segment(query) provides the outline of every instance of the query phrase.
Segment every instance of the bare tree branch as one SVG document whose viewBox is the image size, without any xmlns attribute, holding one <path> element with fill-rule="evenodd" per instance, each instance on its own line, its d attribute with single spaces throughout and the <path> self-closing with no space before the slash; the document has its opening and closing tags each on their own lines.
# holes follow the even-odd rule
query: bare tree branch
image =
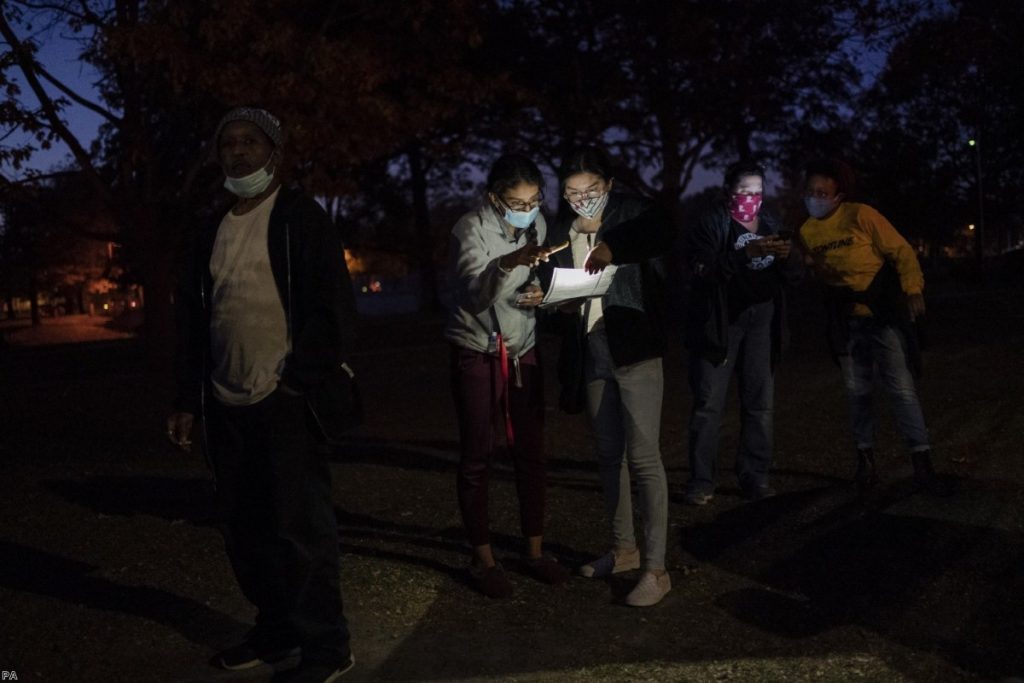
<svg viewBox="0 0 1024 683">
<path fill-rule="evenodd" d="M 6 140 L 13 135 L 22 131 L 19 126 L 13 126 L 5 133 L 0 137 L 0 143 Z"/>
<path fill-rule="evenodd" d="M 689 157 L 686 163 L 684 172 L 677 195 L 681 198 L 692 181 L 696 167 L 701 159 L 703 151 L 707 143 L 706 139 L 700 138 L 697 145 L 694 145 L 688 153 Z"/>
<path fill-rule="evenodd" d="M 82 9 L 82 14 L 87 17 L 91 24 L 98 25 L 104 22 L 103 17 L 92 10 L 88 3 L 88 0 L 79 0 L 79 4 Z"/>
<path fill-rule="evenodd" d="M 186 174 L 179 193 L 183 196 L 190 194 L 192 186 L 201 170 L 210 161 L 212 143 L 208 140 L 203 146 L 192 165 L 189 168 Z"/>
<path fill-rule="evenodd" d="M 119 125 L 123 120 L 110 111 L 86 99 L 74 91 L 47 71 L 42 65 L 37 63 L 35 68 L 39 75 L 43 77 L 71 99 L 80 105 L 102 116 L 113 124 Z"/>
<path fill-rule="evenodd" d="M 51 11 L 75 18 L 84 22 L 90 22 L 89 16 L 70 10 L 70 3 L 66 4 L 41 3 L 29 2 L 22 0 L 19 4 L 26 8 L 41 11 Z"/>
<path fill-rule="evenodd" d="M 636 190 L 645 196 L 649 197 L 653 197 L 657 195 L 657 190 L 643 178 L 641 174 L 632 166 L 634 165 L 620 162 L 614 164 L 614 169 L 616 177 L 626 185 Z"/>
<path fill-rule="evenodd" d="M 3 13 L 0 11 L 0 33 L 10 46 L 17 62 L 32 90 L 38 99 L 46 119 L 51 129 L 69 148 L 84 173 L 99 195 L 109 202 L 111 198 L 109 189 L 102 180 L 89 155 L 81 143 L 62 121 L 52 99 L 42 86 L 36 72 L 36 63 L 25 46 L 16 35 Z"/>
<path fill-rule="evenodd" d="M 11 180 L 4 177 L 3 179 L 7 185 L 12 187 L 28 185 L 37 182 L 73 175 L 79 172 L 74 170 L 63 170 L 41 174 L 32 174 L 16 180 Z"/>
</svg>

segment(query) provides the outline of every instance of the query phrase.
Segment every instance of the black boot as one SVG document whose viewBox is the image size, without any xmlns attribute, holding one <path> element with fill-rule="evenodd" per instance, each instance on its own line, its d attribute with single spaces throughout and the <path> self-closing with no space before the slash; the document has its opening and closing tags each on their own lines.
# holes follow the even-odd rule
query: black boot
<svg viewBox="0 0 1024 683">
<path fill-rule="evenodd" d="M 861 448 L 857 450 L 858 458 L 858 463 L 854 481 L 860 491 L 864 492 L 870 489 L 876 485 L 878 481 L 873 454 L 872 448 Z"/>
<path fill-rule="evenodd" d="M 918 491 L 936 497 L 949 497 L 952 493 L 952 488 L 948 482 L 936 474 L 932 465 L 930 449 L 910 454 L 914 472 L 914 481 Z"/>
</svg>

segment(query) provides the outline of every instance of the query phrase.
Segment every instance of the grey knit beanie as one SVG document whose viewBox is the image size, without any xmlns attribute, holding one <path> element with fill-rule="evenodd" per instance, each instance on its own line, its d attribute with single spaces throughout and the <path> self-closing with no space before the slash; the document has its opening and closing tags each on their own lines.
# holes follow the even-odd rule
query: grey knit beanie
<svg viewBox="0 0 1024 683">
<path fill-rule="evenodd" d="M 236 121 L 247 121 L 256 125 L 269 137 L 276 147 L 280 147 L 284 138 L 280 120 L 268 111 L 260 108 L 243 106 L 232 109 L 222 118 L 216 129 L 213 141 L 219 141 L 219 137 L 222 130 L 228 123 Z"/>
</svg>

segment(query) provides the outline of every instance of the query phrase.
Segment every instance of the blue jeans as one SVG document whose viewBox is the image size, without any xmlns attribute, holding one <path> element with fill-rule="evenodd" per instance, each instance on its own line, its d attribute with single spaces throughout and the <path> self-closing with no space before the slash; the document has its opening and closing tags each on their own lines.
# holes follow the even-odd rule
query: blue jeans
<svg viewBox="0 0 1024 683">
<path fill-rule="evenodd" d="M 637 483 L 644 528 L 644 570 L 661 570 L 665 568 L 668 521 L 668 496 L 667 479 L 660 450 L 660 429 L 663 389 L 663 370 L 661 357 L 621 367 L 614 366 L 604 329 L 589 333 L 585 370 L 587 409 L 595 437 L 597 461 L 604 495 L 606 516 L 610 519 L 615 549 L 636 548 L 630 480 L 631 476 Z"/>
<path fill-rule="evenodd" d="M 771 322 L 774 311 L 773 303 L 769 301 L 751 306 L 744 310 L 729 327 L 727 357 L 721 365 L 714 365 L 697 352 L 691 354 L 690 381 L 694 399 L 689 431 L 689 460 L 691 475 L 687 492 L 710 493 L 714 491 L 717 472 L 716 465 L 721 417 L 725 406 L 730 379 L 736 370 L 741 410 L 741 432 L 735 467 L 740 486 L 767 486 L 773 451 L 773 413 L 774 381 L 771 365 Z"/>
<path fill-rule="evenodd" d="M 850 338 L 847 347 L 848 355 L 840 356 L 840 364 L 849 402 L 850 423 L 857 448 L 870 448 L 874 445 L 875 429 L 873 402 L 874 375 L 876 371 L 891 400 L 896 424 L 912 452 L 929 450 L 929 436 L 916 390 L 913 376 L 907 365 L 905 342 L 902 332 L 890 325 L 882 326 L 869 317 L 854 317 L 849 320 Z"/>
</svg>

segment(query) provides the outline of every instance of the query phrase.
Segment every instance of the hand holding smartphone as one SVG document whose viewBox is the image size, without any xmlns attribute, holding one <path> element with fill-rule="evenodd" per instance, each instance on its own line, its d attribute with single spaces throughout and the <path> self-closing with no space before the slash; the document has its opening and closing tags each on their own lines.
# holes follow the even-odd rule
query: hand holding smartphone
<svg viewBox="0 0 1024 683">
<path fill-rule="evenodd" d="M 547 255 L 549 256 L 562 250 L 569 247 L 570 243 L 568 239 L 563 242 L 559 244 L 549 247 L 547 251 Z"/>
</svg>

